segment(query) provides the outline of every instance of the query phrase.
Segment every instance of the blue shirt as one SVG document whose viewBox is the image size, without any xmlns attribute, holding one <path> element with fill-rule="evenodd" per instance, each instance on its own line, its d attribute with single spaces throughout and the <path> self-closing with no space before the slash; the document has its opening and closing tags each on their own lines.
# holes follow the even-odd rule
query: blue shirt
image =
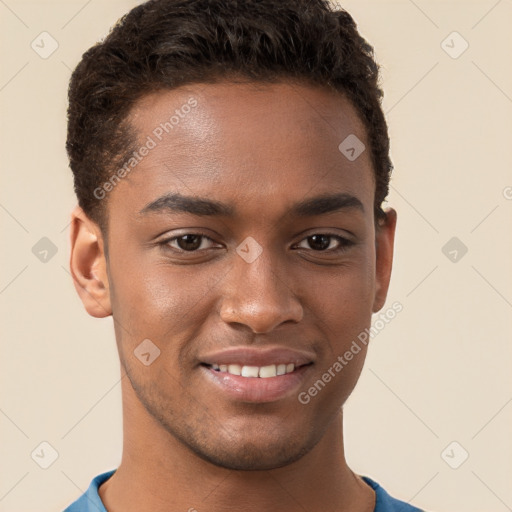
<svg viewBox="0 0 512 512">
<path fill-rule="evenodd" d="M 86 492 L 62 512 L 107 512 L 101 500 L 98 492 L 99 486 L 109 478 L 116 470 L 111 470 L 95 477 Z M 424 512 L 419 509 L 409 504 L 391 497 L 379 484 L 367 477 L 362 476 L 363 480 L 375 491 L 376 501 L 374 512 Z"/>
</svg>

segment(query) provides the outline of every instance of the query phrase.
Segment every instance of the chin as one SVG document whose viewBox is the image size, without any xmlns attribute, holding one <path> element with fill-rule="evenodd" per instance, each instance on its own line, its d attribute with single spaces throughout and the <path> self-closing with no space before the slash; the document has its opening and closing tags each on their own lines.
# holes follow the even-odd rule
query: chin
<svg viewBox="0 0 512 512">
<path fill-rule="evenodd" d="M 300 441 L 296 439 L 292 441 L 290 437 L 279 439 L 261 439 L 256 442 L 253 437 L 249 442 L 246 438 L 239 438 L 235 440 L 225 440 L 208 443 L 199 443 L 195 440 L 187 443 L 189 447 L 198 456 L 216 466 L 231 470 L 248 471 L 261 471 L 279 468 L 294 463 L 308 453 L 317 444 L 312 440 L 308 441 L 304 440 Z"/>
</svg>

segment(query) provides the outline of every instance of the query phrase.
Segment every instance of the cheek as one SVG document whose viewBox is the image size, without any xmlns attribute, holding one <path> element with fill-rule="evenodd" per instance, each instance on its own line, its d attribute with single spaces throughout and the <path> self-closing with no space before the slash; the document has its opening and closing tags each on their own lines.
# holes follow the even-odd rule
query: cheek
<svg viewBox="0 0 512 512">
<path fill-rule="evenodd" d="M 342 406 L 355 388 L 363 367 L 366 356 L 367 348 L 363 347 L 356 355 L 352 353 L 347 346 L 331 363 L 319 377 L 323 382 L 328 381 L 324 386 L 328 388 L 325 398 L 324 396 L 325 407 L 328 407 L 330 403 L 338 407 Z M 348 353 L 351 353 L 350 360 L 345 359 Z"/>
<path fill-rule="evenodd" d="M 345 402 L 355 387 L 361 373 L 367 353 L 366 332 L 371 323 L 372 307 L 372 286 L 362 286 L 363 282 L 368 282 L 365 275 L 354 273 L 350 279 L 333 280 L 325 294 L 328 298 L 321 304 L 316 305 L 320 320 L 319 324 L 324 336 L 324 351 L 321 361 L 306 389 L 306 399 L 318 395 L 317 407 L 322 411 L 326 418 L 337 411 Z"/>
<path fill-rule="evenodd" d="M 111 290 L 111 300 L 113 304 L 114 315 L 119 321 L 132 322 L 144 321 L 146 315 L 151 315 L 153 311 L 158 310 L 163 301 L 173 299 L 165 279 L 165 268 L 156 264 L 155 259 L 157 248 L 146 248 L 136 239 L 137 234 L 131 232 L 126 224 L 120 224 L 112 231 L 110 243 L 109 271 L 112 283 Z"/>
<path fill-rule="evenodd" d="M 194 311 L 200 309 L 201 300 L 214 289 L 215 279 L 207 273 L 200 273 L 195 266 L 172 266 L 147 255 L 138 253 L 131 257 L 126 253 L 120 255 L 113 255 L 111 260 L 112 280 L 111 296 L 114 316 L 119 322 L 126 322 L 132 326 L 132 330 L 145 335 L 152 333 L 156 335 L 167 330 L 172 326 L 183 324 L 188 319 L 194 316 Z"/>
<path fill-rule="evenodd" d="M 138 268 L 127 268 L 121 264 L 116 266 L 112 276 L 114 284 L 113 311 L 118 348 L 123 365 L 131 376 L 132 382 L 137 383 L 140 392 L 156 396 L 162 393 L 172 395 L 179 393 L 180 387 L 175 383 L 185 381 L 189 369 L 181 364 L 186 350 L 187 340 L 195 336 L 195 331 L 202 321 L 198 317 L 202 310 L 201 306 L 212 286 L 208 279 L 203 280 L 194 278 L 190 270 L 183 271 L 160 263 L 141 264 L 140 255 Z M 152 362 L 146 367 L 142 355 L 147 353 Z"/>
<path fill-rule="evenodd" d="M 361 254 L 361 257 L 340 268 L 329 277 L 322 281 L 321 292 L 317 297 L 318 303 L 315 309 L 322 314 L 329 323 L 334 326 L 343 327 L 344 331 L 348 327 L 359 328 L 371 320 L 375 286 L 375 273 L 370 254 Z"/>
</svg>

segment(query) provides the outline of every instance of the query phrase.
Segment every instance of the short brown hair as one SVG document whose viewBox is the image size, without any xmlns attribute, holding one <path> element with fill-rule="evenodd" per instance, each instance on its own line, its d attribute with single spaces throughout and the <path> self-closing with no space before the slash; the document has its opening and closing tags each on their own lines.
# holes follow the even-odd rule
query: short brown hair
<svg viewBox="0 0 512 512">
<path fill-rule="evenodd" d="M 379 68 L 373 57 L 373 49 L 358 32 L 353 18 L 343 9 L 335 10 L 327 0 L 151 0 L 134 8 L 117 22 L 106 38 L 86 51 L 73 73 L 69 85 L 68 129 L 66 146 L 74 179 L 74 186 L 79 205 L 105 232 L 107 227 L 106 204 L 93 193 L 135 149 L 136 136 L 126 120 L 135 102 L 148 93 L 163 89 L 171 89 L 190 83 L 213 83 L 236 75 L 255 82 L 269 82 L 289 79 L 324 85 L 344 93 L 355 107 L 367 130 L 376 182 L 374 211 L 376 219 L 384 217 L 381 205 L 388 193 L 390 176 L 393 168 L 389 155 L 389 139 L 386 121 L 381 107 L 382 91 L 379 86 Z"/>
</svg>

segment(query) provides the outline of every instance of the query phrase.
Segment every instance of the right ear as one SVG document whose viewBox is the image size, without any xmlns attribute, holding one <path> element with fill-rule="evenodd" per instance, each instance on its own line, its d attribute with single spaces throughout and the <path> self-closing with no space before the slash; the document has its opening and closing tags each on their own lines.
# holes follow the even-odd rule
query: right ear
<svg viewBox="0 0 512 512">
<path fill-rule="evenodd" d="M 97 224 L 88 217 L 78 205 L 71 213 L 71 219 L 70 240 L 71 244 L 70 269 L 75 287 L 86 310 L 92 317 L 103 318 L 111 315 L 112 313 L 103 237 L 100 229 Z"/>
</svg>

